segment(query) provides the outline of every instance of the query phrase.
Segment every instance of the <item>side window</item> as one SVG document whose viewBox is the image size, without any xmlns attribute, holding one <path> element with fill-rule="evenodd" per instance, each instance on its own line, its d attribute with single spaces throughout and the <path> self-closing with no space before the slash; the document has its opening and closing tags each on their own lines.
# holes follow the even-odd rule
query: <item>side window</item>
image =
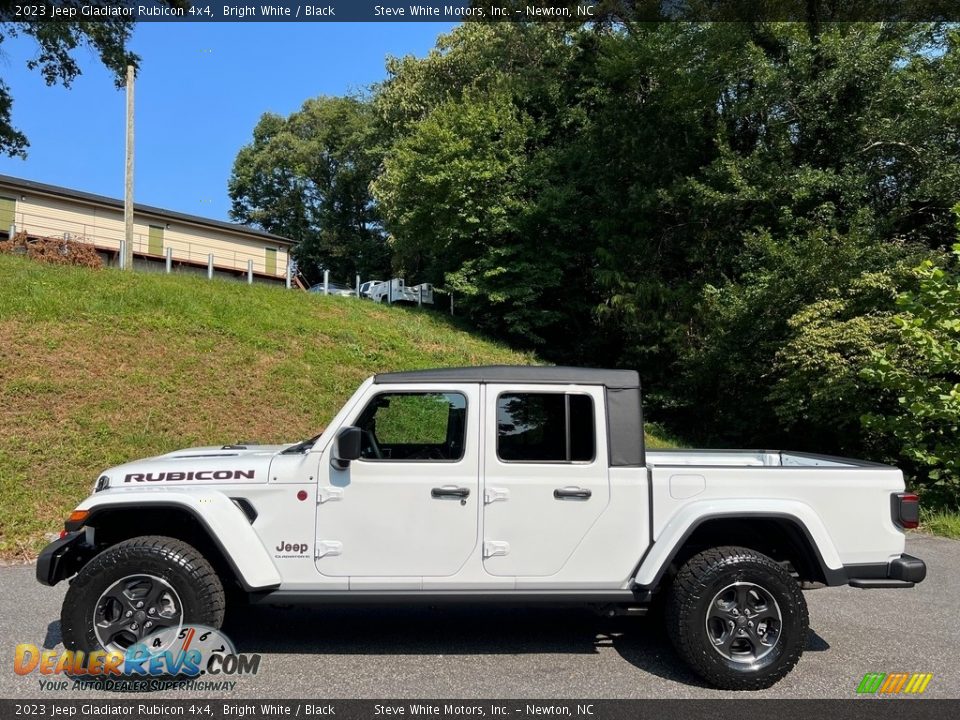
<svg viewBox="0 0 960 720">
<path fill-rule="evenodd" d="M 497 402 L 497 450 L 499 459 L 510 462 L 591 462 L 595 455 L 595 430 L 593 401 L 589 395 L 552 393 L 518 393 L 500 395 Z"/>
<path fill-rule="evenodd" d="M 363 431 L 361 458 L 371 460 L 457 461 L 463 457 L 466 425 L 466 397 L 459 393 L 384 393 L 374 397 L 358 418 L 356 425 Z"/>
</svg>

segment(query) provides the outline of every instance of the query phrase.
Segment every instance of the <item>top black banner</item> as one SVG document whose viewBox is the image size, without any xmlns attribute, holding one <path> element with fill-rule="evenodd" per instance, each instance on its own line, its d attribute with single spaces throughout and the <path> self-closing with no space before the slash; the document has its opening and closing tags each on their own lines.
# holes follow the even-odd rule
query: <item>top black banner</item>
<svg viewBox="0 0 960 720">
<path fill-rule="evenodd" d="M 140 21 L 195 22 L 399 22 L 408 21 L 425 22 L 548 22 L 616 24 L 626 22 L 859 22 L 960 22 L 960 0 L 600 0 L 596 2 L 561 0 L 424 0 L 420 2 L 402 2 L 398 0 L 269 0 L 258 2 L 187 0 L 0 0 L 0 22 L 69 22 L 73 21 L 122 23 Z"/>
</svg>

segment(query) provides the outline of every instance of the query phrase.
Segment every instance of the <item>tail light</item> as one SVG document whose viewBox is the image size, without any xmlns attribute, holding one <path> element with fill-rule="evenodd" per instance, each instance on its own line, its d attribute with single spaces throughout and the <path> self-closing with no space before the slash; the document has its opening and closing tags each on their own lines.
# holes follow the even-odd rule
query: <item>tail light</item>
<svg viewBox="0 0 960 720">
<path fill-rule="evenodd" d="M 896 493 L 891 496 L 891 511 L 893 522 L 898 525 L 906 529 L 918 528 L 919 522 L 919 499 L 917 495 L 912 493 Z"/>
</svg>

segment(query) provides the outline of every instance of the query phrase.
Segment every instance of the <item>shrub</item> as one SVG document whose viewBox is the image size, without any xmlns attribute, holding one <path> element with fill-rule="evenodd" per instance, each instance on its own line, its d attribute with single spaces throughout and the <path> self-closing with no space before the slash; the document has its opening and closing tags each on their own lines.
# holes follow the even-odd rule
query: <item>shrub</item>
<svg viewBox="0 0 960 720">
<path fill-rule="evenodd" d="M 861 372 L 862 378 L 876 386 L 889 398 L 896 400 L 892 410 L 883 413 L 867 412 L 862 419 L 865 427 L 872 432 L 887 435 L 897 443 L 900 453 L 916 470 L 916 485 L 937 507 L 960 507 L 960 244 L 956 244 L 948 261 L 938 264 L 928 259 L 915 269 L 917 289 L 902 293 L 897 300 L 898 313 L 891 320 L 896 339 L 872 354 L 871 362 Z"/>
<path fill-rule="evenodd" d="M 876 457 L 893 457 L 897 451 L 886 438 L 865 434 L 860 417 L 866 408 L 877 409 L 876 388 L 862 378 L 861 373 L 876 351 L 896 339 L 892 319 L 896 311 L 896 300 L 910 273 L 910 265 L 905 263 L 885 271 L 864 273 L 842 290 L 833 291 L 829 297 L 809 304 L 787 321 L 793 334 L 776 354 L 772 371 L 776 381 L 768 397 L 785 431 L 798 438 L 797 443 L 805 447 L 818 447 L 825 451 L 853 455 L 867 454 Z"/>
<path fill-rule="evenodd" d="M 0 253 L 22 253 L 31 259 L 49 264 L 60 265 L 71 265 L 98 269 L 103 267 L 103 262 L 93 246 L 84 242 L 75 240 L 51 237 L 43 238 L 31 238 L 21 231 L 8 240 L 0 241 Z"/>
</svg>

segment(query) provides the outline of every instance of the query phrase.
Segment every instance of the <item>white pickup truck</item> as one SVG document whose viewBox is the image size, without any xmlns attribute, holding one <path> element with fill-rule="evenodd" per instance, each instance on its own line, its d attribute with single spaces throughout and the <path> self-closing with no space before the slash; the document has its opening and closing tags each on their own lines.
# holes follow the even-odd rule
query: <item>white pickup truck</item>
<svg viewBox="0 0 960 720">
<path fill-rule="evenodd" d="M 388 281 L 368 281 L 360 286 L 360 296 L 371 299 L 375 302 L 380 303 L 386 302 L 391 303 L 403 302 L 421 305 L 434 303 L 434 292 L 433 285 L 429 283 L 423 283 L 413 286 L 408 286 L 402 278 L 394 278 Z"/>
<path fill-rule="evenodd" d="M 72 577 L 62 610 L 62 635 L 69 650 L 124 649 L 155 631 L 188 622 L 220 627 L 225 611 L 225 588 L 255 603 L 445 602 L 586 603 L 610 614 L 642 611 L 663 597 L 669 631 L 678 653 L 703 677 L 720 688 L 753 689 L 770 686 L 791 670 L 804 649 L 809 619 L 801 588 L 819 584 L 904 589 L 925 579 L 925 563 L 904 553 L 905 530 L 918 524 L 917 497 L 904 491 L 903 475 L 894 467 L 841 458 L 778 451 L 644 450 L 639 378 L 634 371 L 547 367 L 478 367 L 377 374 L 363 383 L 322 434 L 295 444 L 267 446 L 241 444 L 187 449 L 110 468 L 96 482 L 94 492 L 72 512 L 60 539 L 45 548 L 37 563 L 37 578 L 47 586 Z"/>
</svg>

